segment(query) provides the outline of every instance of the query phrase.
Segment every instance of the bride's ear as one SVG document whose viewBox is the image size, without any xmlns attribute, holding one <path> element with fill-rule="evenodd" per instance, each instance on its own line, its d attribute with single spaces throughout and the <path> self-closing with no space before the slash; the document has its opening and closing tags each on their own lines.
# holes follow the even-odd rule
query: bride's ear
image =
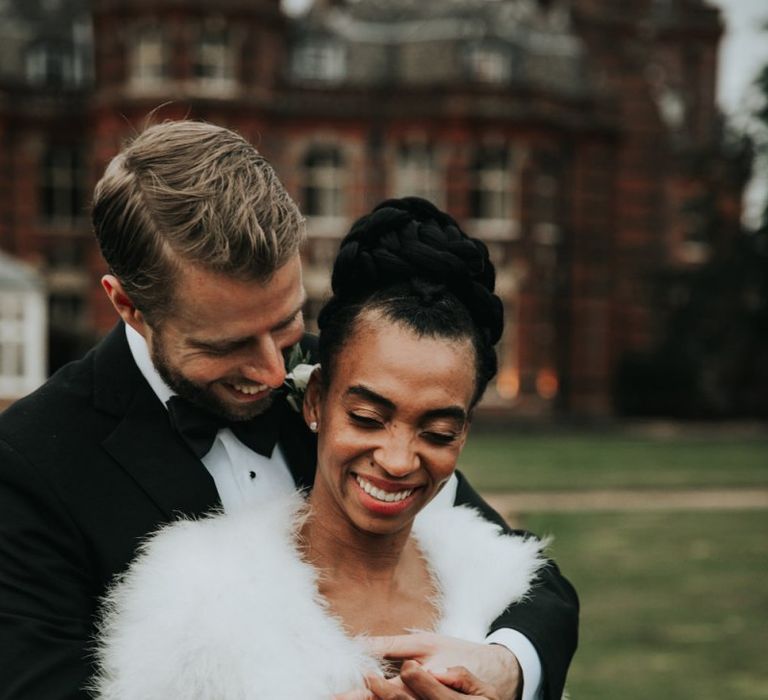
<svg viewBox="0 0 768 700">
<path fill-rule="evenodd" d="M 318 432 L 322 416 L 322 396 L 323 390 L 321 373 L 321 369 L 318 365 L 313 372 L 307 385 L 302 408 L 305 421 L 312 432 Z"/>
</svg>

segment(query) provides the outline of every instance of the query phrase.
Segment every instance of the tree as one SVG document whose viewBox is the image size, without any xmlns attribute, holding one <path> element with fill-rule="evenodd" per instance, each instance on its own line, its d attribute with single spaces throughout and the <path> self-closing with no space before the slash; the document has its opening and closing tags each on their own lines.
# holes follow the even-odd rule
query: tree
<svg viewBox="0 0 768 700">
<path fill-rule="evenodd" d="M 761 221 L 755 229 L 741 228 L 734 234 L 724 235 L 729 229 L 718 206 L 717 193 L 711 190 L 707 195 L 689 203 L 699 227 L 694 237 L 709 244 L 710 256 L 705 264 L 684 270 L 669 270 L 660 276 L 658 287 L 661 297 L 667 301 L 668 313 L 661 341 L 653 351 L 624 358 L 617 376 L 617 406 L 622 413 L 640 415 L 663 415 L 694 418 L 768 417 L 768 201 L 764 205 Z M 755 83 L 759 99 L 754 110 L 755 122 L 750 134 L 741 137 L 742 158 L 748 174 L 751 163 L 768 163 L 768 68 L 767 64 L 759 73 Z"/>
</svg>

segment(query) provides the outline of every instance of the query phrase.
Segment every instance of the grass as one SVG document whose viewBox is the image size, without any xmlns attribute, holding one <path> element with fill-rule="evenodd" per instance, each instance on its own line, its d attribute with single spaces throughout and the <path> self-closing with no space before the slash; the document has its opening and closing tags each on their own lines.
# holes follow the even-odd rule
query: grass
<svg viewBox="0 0 768 700">
<path fill-rule="evenodd" d="M 740 512 L 569 514 L 544 513 L 526 516 L 524 525 L 535 532 L 555 534 L 553 555 L 581 595 L 581 643 L 569 675 L 568 687 L 573 700 L 631 700 L 695 698 L 699 700 L 751 700 L 768 697 L 768 667 L 764 657 L 768 644 L 768 547 L 768 519 L 765 512 L 745 511 Z"/>
<path fill-rule="evenodd" d="M 523 490 L 578 490 L 596 488 L 638 488 L 737 487 L 768 486 L 768 437 L 724 437 L 713 435 L 682 436 L 677 439 L 617 433 L 600 433 L 505 434 L 477 431 L 471 434 L 460 461 L 460 467 L 476 488 L 486 491 Z"/>
<path fill-rule="evenodd" d="M 768 700 L 768 664 L 764 659 L 768 644 L 768 512 L 748 511 L 528 513 L 521 525 L 539 534 L 554 534 L 553 556 L 579 592 L 582 602 L 580 644 L 567 683 L 572 700 L 673 700 L 693 698 L 697 700 Z M 663 434 L 633 431 L 524 433 L 473 432 L 459 463 L 475 487 L 483 491 L 578 490 L 597 488 L 669 488 L 768 487 L 768 437 L 753 431 L 740 436 L 729 430 L 693 431 L 686 429 Z"/>
</svg>

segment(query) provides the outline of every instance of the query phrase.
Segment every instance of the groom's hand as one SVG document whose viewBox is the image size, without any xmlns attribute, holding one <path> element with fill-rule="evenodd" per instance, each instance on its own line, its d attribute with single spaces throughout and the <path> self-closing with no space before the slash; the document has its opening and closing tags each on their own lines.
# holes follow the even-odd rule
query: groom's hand
<svg viewBox="0 0 768 700">
<path fill-rule="evenodd" d="M 458 666 L 450 668 L 440 673 L 433 673 L 426 670 L 416 661 L 405 661 L 402 667 L 400 676 L 389 680 L 374 675 L 366 676 L 366 688 L 335 696 L 333 700 L 459 700 L 470 697 L 480 700 L 500 700 L 494 689 L 471 674 L 466 668 Z"/>
<path fill-rule="evenodd" d="M 517 700 L 522 694 L 522 674 L 517 658 L 505 647 L 494 644 L 479 644 L 431 633 L 415 633 L 404 635 L 381 637 L 371 637 L 367 641 L 369 652 L 380 658 L 393 661 L 414 660 L 439 677 L 443 675 L 444 669 L 460 666 L 483 683 L 485 688 L 496 694 L 489 696 L 501 700 Z M 447 695 L 415 695 L 425 700 L 454 697 Z"/>
<path fill-rule="evenodd" d="M 431 673 L 415 661 L 405 661 L 401 670 L 400 679 L 404 685 L 404 689 L 398 688 L 390 682 L 375 676 L 366 678 L 369 691 L 376 700 L 407 700 L 414 698 L 421 700 L 458 700 L 469 697 L 485 700 L 501 700 L 492 687 L 478 679 L 465 668 L 459 666 L 450 668 L 441 673 Z"/>
</svg>

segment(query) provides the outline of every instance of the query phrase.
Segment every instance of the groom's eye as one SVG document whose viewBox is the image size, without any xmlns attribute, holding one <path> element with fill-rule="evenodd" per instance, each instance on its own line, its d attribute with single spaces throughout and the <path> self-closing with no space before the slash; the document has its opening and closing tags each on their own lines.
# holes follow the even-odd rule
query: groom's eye
<svg viewBox="0 0 768 700">
<path fill-rule="evenodd" d="M 195 348 L 207 354 L 214 356 L 223 356 L 239 350 L 248 345 L 248 339 L 242 339 L 219 343 L 210 343 L 199 341 L 192 341 L 191 345 Z"/>
<path fill-rule="evenodd" d="M 233 351 L 229 348 L 220 348 L 210 347 L 205 350 L 206 353 L 213 356 L 223 356 Z"/>
</svg>

